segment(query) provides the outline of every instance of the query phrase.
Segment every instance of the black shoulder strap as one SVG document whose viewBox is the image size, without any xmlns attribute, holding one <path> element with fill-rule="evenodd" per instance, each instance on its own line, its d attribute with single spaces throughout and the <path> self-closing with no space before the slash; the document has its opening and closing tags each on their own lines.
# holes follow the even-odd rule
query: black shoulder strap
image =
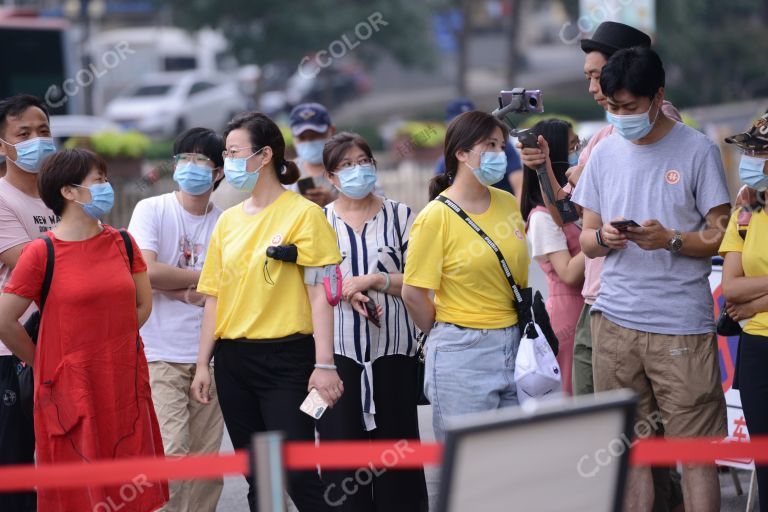
<svg viewBox="0 0 768 512">
<path fill-rule="evenodd" d="M 131 241 L 130 237 L 125 229 L 120 229 L 119 232 L 123 240 L 128 258 L 131 271 L 133 266 L 133 245 Z"/>
<path fill-rule="evenodd" d="M 402 253 L 403 248 L 403 244 L 402 233 L 399 220 L 399 213 L 398 211 L 399 207 L 399 203 L 393 203 L 393 220 L 397 236 L 398 236 L 399 248 Z"/>
<path fill-rule="evenodd" d="M 45 235 L 43 239 L 46 245 L 47 251 L 47 257 L 44 278 L 41 291 L 40 306 L 40 316 L 42 314 L 46 300 L 50 290 L 54 267 L 54 248 L 53 243 L 49 236 Z"/>
<path fill-rule="evenodd" d="M 464 210 L 454 202 L 443 195 L 438 195 L 436 200 L 443 203 L 450 208 L 461 218 L 487 243 L 499 260 L 502 270 L 506 277 L 513 292 L 514 297 L 518 304 L 522 304 L 523 298 L 519 288 L 515 281 L 510 269 L 500 250 L 493 240 L 472 220 Z"/>
</svg>

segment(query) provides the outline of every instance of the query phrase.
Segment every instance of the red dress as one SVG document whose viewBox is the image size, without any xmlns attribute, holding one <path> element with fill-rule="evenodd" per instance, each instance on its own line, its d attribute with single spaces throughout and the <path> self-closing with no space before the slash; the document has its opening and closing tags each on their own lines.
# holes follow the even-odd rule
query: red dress
<svg viewBox="0 0 768 512">
<path fill-rule="evenodd" d="M 144 456 L 164 456 L 163 445 L 151 397 L 147 364 L 137 325 L 135 287 L 131 274 L 145 272 L 147 267 L 134 241 L 133 265 L 130 270 L 123 240 L 115 229 L 105 225 L 101 233 L 85 241 L 74 242 L 60 241 L 49 231 L 55 250 L 54 273 L 42 320 L 34 364 L 35 393 L 34 414 L 37 464 L 46 464 Z M 41 489 L 38 493 L 38 511 L 43 512 L 58 511 L 77 512 L 89 510 L 154 511 L 168 500 L 167 483 L 147 482 L 138 475 L 121 486 L 62 489 Z M 46 260 L 46 248 L 43 240 L 36 240 L 26 246 L 4 291 L 39 302 Z"/>
</svg>

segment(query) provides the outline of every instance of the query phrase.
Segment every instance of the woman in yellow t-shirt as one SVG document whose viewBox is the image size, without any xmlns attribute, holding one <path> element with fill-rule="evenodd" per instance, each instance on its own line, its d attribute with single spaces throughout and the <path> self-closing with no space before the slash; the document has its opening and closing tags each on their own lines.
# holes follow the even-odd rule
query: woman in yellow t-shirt
<svg viewBox="0 0 768 512">
<path fill-rule="evenodd" d="M 425 392 L 433 406 L 433 424 L 438 440 L 444 438 L 445 418 L 518 404 L 514 378 L 514 363 L 520 339 L 512 290 L 495 252 L 458 214 L 445 204 L 432 200 L 418 216 L 411 231 L 402 295 L 409 313 L 419 328 L 428 335 L 425 380 Z M 430 185 L 430 196 L 433 200 L 441 192 L 465 211 L 500 249 L 518 286 L 527 287 L 529 259 L 524 224 L 517 201 L 511 194 L 489 186 L 503 178 L 506 168 L 505 144 L 508 138 L 506 126 L 487 113 L 472 111 L 457 116 L 448 127 L 445 142 L 446 173 L 435 177 Z"/>
<path fill-rule="evenodd" d="M 727 312 L 736 321 L 749 320 L 743 328 L 738 350 L 736 379 L 733 386 L 739 389 L 747 429 L 752 436 L 768 434 L 768 328 L 768 212 L 765 207 L 768 187 L 768 138 L 760 128 L 768 127 L 768 114 L 765 114 L 750 132 L 730 137 L 725 142 L 735 143 L 745 150 L 740 162 L 739 169 L 741 181 L 757 193 L 753 196 L 756 200 L 752 206 L 737 209 L 732 215 L 719 252 L 724 258 L 722 281 L 722 291 L 726 301 Z M 757 466 L 757 479 L 762 511 L 768 511 L 768 465 Z"/>
<path fill-rule="evenodd" d="M 237 115 L 227 126 L 224 170 L 227 181 L 237 189 L 250 192 L 250 198 L 222 213 L 214 229 L 197 289 L 206 297 L 197 367 L 191 390 L 199 402 L 208 403 L 212 392 L 209 362 L 215 355 L 216 391 L 228 432 L 236 449 L 248 446 L 253 432 L 282 430 L 288 440 L 314 441 L 314 420 L 299 409 L 310 389 L 315 388 L 328 405 L 333 405 L 343 393 L 343 385 L 337 374 L 333 356 L 333 312 L 322 280 L 324 266 L 337 266 L 341 259 L 335 235 L 319 206 L 282 187 L 297 180 L 297 165 L 284 159 L 285 143 L 278 126 L 264 114 L 254 112 Z M 323 499 L 322 484 L 316 471 L 293 471 L 288 473 L 289 493 L 300 511 L 330 511 Z M 294 244 L 297 250 L 295 263 L 266 257 L 268 246 L 284 246 Z M 256 501 L 253 480 L 249 478 L 249 505 L 254 511 Z"/>
</svg>

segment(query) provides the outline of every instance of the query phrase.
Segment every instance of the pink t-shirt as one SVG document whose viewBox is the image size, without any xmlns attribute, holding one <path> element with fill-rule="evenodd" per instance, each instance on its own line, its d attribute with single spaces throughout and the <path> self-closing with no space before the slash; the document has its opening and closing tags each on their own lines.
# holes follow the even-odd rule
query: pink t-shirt
<svg viewBox="0 0 768 512">
<path fill-rule="evenodd" d="M 597 298 L 600 288 L 600 277 L 604 261 L 604 257 L 594 258 L 585 258 L 585 279 L 582 291 L 582 295 L 588 305 L 593 305 Z M 582 151 L 579 157 L 578 165 L 585 166 L 594 148 L 603 140 L 613 133 L 613 126 L 608 124 L 591 137 L 587 145 Z M 665 100 L 662 105 L 662 111 L 668 117 L 678 122 L 682 122 L 681 114 L 672 103 Z"/>
<path fill-rule="evenodd" d="M 44 203 L 40 198 L 35 198 L 27 195 L 7 182 L 6 178 L 0 178 L 0 254 L 21 244 L 26 244 L 39 237 L 45 232 L 54 228 L 60 219 Z M 0 289 L 2 289 L 10 277 L 11 269 L 0 261 Z M 33 303 L 20 320 L 24 321 L 37 309 Z M 10 351 L 0 342 L 0 356 L 11 355 Z"/>
</svg>

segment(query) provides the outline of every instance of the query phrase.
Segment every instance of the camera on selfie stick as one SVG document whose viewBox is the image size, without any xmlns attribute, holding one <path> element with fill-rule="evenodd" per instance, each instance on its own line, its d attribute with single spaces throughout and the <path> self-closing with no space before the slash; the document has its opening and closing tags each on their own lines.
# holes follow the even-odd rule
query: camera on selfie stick
<svg viewBox="0 0 768 512">
<path fill-rule="evenodd" d="M 538 148 L 538 136 L 530 129 L 519 130 L 505 119 L 510 114 L 544 113 L 544 108 L 541 90 L 527 90 L 523 88 L 515 88 L 510 91 L 500 90 L 499 107 L 492 112 L 493 116 L 508 123 L 512 129 L 511 134 L 519 140 L 524 148 Z M 556 206 L 563 223 L 575 222 L 579 217 L 574 205 L 569 199 L 557 200 L 548 177 L 545 163 L 541 165 L 535 170 L 541 187 L 549 202 Z"/>
</svg>

